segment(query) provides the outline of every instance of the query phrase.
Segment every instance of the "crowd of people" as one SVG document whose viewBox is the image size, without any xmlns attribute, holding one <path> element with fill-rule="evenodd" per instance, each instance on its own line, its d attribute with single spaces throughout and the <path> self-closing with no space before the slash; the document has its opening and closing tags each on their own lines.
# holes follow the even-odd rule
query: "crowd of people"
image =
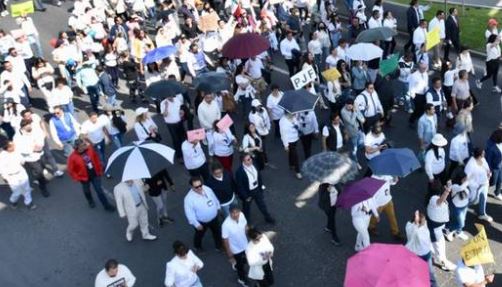
<svg viewBox="0 0 502 287">
<path fill-rule="evenodd" d="M 385 186 L 373 197 L 351 207 L 352 222 L 357 233 L 355 251 L 364 250 L 378 233 L 377 225 L 383 212 L 388 217 L 392 236 L 430 264 L 431 286 L 436 286 L 433 264 L 446 271 L 455 271 L 460 286 L 483 286 L 493 281 L 493 275 L 485 275 L 480 266 L 472 267 L 448 260 L 445 241 L 470 239 L 464 230 L 468 206 L 476 206 L 478 219 L 488 223 L 494 221 L 486 207 L 490 192 L 502 203 L 502 123 L 481 123 L 494 128 L 485 146 L 473 146 L 471 137 L 475 124 L 471 111 L 479 104 L 471 82 L 480 90 L 485 80 L 492 79 L 493 93 L 501 93 L 497 81 L 500 56 L 500 37 L 496 19 L 490 19 L 486 33 L 486 74 L 477 78 L 469 50 L 460 44 L 458 10 L 436 11 L 434 19 L 424 19 L 424 11 L 430 8 L 412 0 L 407 12 L 408 39 L 395 71 L 385 77 L 379 74 L 379 63 L 400 51 L 393 36 L 373 43 L 383 49 L 382 57 L 364 61 L 349 59 L 348 50 L 363 30 L 381 27 L 397 30 L 397 20 L 380 0 L 369 10 L 364 0 L 341 0 L 349 12 L 347 24 L 339 14 L 334 1 L 214 1 L 133 0 L 101 1 L 76 0 L 69 15 L 67 27 L 49 40 L 53 51 L 44 51 L 36 24 L 29 15 L 23 14 L 15 19 L 19 29 L 8 31 L 0 29 L 0 57 L 3 66 L 0 75 L 2 152 L 0 158 L 0 174 L 12 191 L 9 201 L 12 208 L 18 208 L 21 197 L 29 210 L 37 209 L 31 195 L 34 185 L 46 198 L 53 183 L 47 179 L 47 171 L 60 178 L 65 172 L 80 184 L 89 207 L 96 207 L 91 187 L 105 209 L 127 219 L 126 241 L 131 241 L 138 226 L 143 240 L 156 240 L 148 216 L 148 201 L 154 201 L 157 227 L 174 223 L 167 210 L 168 191 L 175 189 L 175 183 L 167 169 L 145 180 L 127 180 L 116 185 L 112 196 L 102 187 L 102 177 L 112 177 L 104 171 L 110 153 L 124 146 L 126 135 L 130 129 L 135 141 L 152 141 L 169 145 L 175 150 L 176 168 L 184 168 L 190 176 L 190 188 L 184 199 L 184 214 L 193 231 L 193 252 L 182 240 L 172 243 L 174 256 L 166 265 L 165 287 L 203 286 L 196 272 L 204 268 L 202 239 L 207 229 L 211 231 L 215 247 L 227 256 L 242 287 L 254 282 L 260 287 L 274 284 L 272 260 L 274 248 L 267 234 L 254 227 L 251 213 L 253 201 L 267 224 L 275 225 L 275 215 L 268 207 L 262 173 L 270 169 L 268 146 L 281 144 L 293 177 L 302 181 L 301 163 L 312 155 L 315 139 L 320 138 L 321 151 L 347 153 L 356 163 L 362 175 L 385 181 Z M 409 113 L 408 126 L 416 131 L 419 158 L 428 182 L 424 210 L 400 216 L 413 218 L 406 225 L 404 234 L 399 227 L 390 190 L 399 182 L 397 177 L 372 173 L 365 163 L 395 144 L 385 136 L 385 129 L 393 124 L 392 113 Z M 275 63 L 285 61 L 289 77 L 312 67 L 318 78 L 302 88 L 319 97 L 318 108 L 291 114 L 279 105 L 287 85 L 274 82 Z M 154 83 L 172 79 L 192 89 L 194 79 L 210 71 L 223 72 L 231 83 L 231 89 L 214 92 L 195 90 L 195 96 L 183 93 L 157 101 L 145 97 L 145 90 Z M 258 33 L 267 39 L 270 49 L 247 59 L 230 59 L 221 54 L 222 47 L 232 36 L 241 33 Z M 319 206 L 327 216 L 326 232 L 330 233 L 333 245 L 341 245 L 336 226 L 337 198 L 344 187 L 337 183 L 323 182 L 319 186 Z M 127 267 L 111 259 L 97 276 L 95 286 L 134 286 L 136 278 Z M 146 64 L 142 61 L 150 51 L 165 46 L 175 47 L 176 53 L 164 59 Z M 73 99 L 77 93 L 89 97 L 87 119 L 80 121 Z M 426 34 L 437 27 L 440 31 L 441 43 L 426 52 Z M 217 123 L 225 116 L 245 126 L 221 130 Z M 187 139 L 187 131 L 201 127 L 207 136 L 201 140 Z M 217 27 L 209 30 L 200 24 L 208 14 L 218 18 Z M 133 105 L 135 119 L 132 127 L 124 111 L 123 104 Z M 328 80 L 320 75 L 327 69 L 336 69 L 341 77 Z M 34 89 L 39 90 L 44 100 L 44 106 L 37 106 L 33 100 Z M 170 139 L 160 132 L 157 118 L 166 124 Z M 56 164 L 56 157 L 65 157 L 66 170 Z M 319 122 L 320 113 L 330 113 L 328 123 Z M 47 118 L 36 114 L 34 109 L 46 109 Z M 1 16 L 7 16 L 5 5 L 0 1 Z M 38 10 L 45 11 L 45 6 L 35 1 Z M 442 135 L 450 132 L 454 135 L 449 141 Z M 127 96 L 119 93 L 125 82 Z M 155 113 L 150 112 L 150 103 L 156 106 Z"/>
</svg>

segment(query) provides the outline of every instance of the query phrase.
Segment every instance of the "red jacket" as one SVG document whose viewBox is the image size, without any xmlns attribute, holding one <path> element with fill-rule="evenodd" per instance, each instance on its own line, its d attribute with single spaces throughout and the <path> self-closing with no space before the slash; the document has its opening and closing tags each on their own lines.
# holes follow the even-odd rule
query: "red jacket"
<svg viewBox="0 0 502 287">
<path fill-rule="evenodd" d="M 88 181 L 89 177 L 86 165 L 84 160 L 82 156 L 75 149 L 69 157 L 67 163 L 67 171 L 70 176 L 73 180 L 80 181 Z M 103 168 L 100 160 L 98 155 L 90 145 L 85 152 L 90 158 L 97 176 L 103 176 Z"/>
</svg>

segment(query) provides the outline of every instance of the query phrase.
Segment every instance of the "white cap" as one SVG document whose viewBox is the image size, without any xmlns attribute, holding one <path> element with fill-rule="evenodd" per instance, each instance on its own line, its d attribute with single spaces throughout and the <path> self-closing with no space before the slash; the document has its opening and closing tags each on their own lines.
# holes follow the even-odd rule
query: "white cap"
<svg viewBox="0 0 502 287">
<path fill-rule="evenodd" d="M 142 115 L 143 114 L 149 111 L 147 110 L 149 109 L 142 107 L 140 107 L 136 109 L 135 112 L 136 116 Z"/>
<path fill-rule="evenodd" d="M 261 102 L 257 99 L 253 99 L 251 103 L 252 108 L 253 107 L 257 107 L 261 106 Z"/>
<path fill-rule="evenodd" d="M 441 134 L 440 133 L 436 133 L 432 139 L 431 143 L 432 142 L 435 146 L 442 147 L 447 145 L 448 143 L 447 139 Z"/>
</svg>

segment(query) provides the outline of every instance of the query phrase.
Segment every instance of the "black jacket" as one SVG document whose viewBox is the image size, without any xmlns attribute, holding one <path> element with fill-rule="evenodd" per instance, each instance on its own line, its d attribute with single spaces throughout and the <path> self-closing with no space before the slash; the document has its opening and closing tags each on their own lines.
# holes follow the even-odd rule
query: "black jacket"
<svg viewBox="0 0 502 287">
<path fill-rule="evenodd" d="M 251 192 L 249 188 L 249 180 L 247 174 L 244 169 L 243 165 L 241 164 L 237 170 L 235 174 L 235 180 L 237 187 L 237 193 L 239 197 L 243 200 L 252 196 Z M 262 185 L 262 178 L 257 167 L 255 166 L 258 176 L 258 191 L 262 191 L 261 187 Z"/>
<path fill-rule="evenodd" d="M 456 46 L 460 42 L 460 38 L 459 34 L 460 32 L 458 24 L 458 17 L 456 18 L 457 22 L 453 19 L 453 16 L 449 15 L 445 22 L 445 32 L 446 36 L 445 40 L 451 40 Z"/>
<path fill-rule="evenodd" d="M 221 204 L 224 204 L 232 200 L 234 194 L 236 190 L 236 185 L 234 180 L 232 176 L 228 171 L 223 171 L 223 177 L 222 181 L 217 180 L 211 175 L 207 181 L 206 179 L 206 185 L 212 189 Z"/>
<path fill-rule="evenodd" d="M 407 11 L 407 29 L 410 34 L 419 26 L 419 23 L 420 19 L 416 16 L 418 16 L 414 7 L 412 6 L 410 6 Z M 414 35 L 410 35 L 411 37 Z"/>
</svg>

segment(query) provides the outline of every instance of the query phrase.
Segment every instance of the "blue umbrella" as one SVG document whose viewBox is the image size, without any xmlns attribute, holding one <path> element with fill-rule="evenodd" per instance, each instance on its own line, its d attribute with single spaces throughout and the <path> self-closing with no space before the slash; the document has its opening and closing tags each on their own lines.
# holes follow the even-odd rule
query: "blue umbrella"
<svg viewBox="0 0 502 287">
<path fill-rule="evenodd" d="M 408 175 L 412 172 L 420 168 L 421 166 L 416 156 L 413 151 L 407 148 L 393 148 L 385 150 L 379 155 L 371 159 L 368 164 L 374 174 L 381 175 L 387 175 L 404 177 Z"/>
<path fill-rule="evenodd" d="M 282 108 L 289 113 L 297 113 L 314 110 L 316 104 L 319 99 L 318 95 L 315 95 L 304 89 L 300 89 L 298 90 L 294 90 L 286 91 L 281 99 L 278 104 Z"/>
<path fill-rule="evenodd" d="M 143 64 L 147 64 L 156 62 L 164 59 L 170 56 L 176 52 L 177 50 L 175 46 L 170 45 L 168 46 L 163 46 L 155 49 L 148 52 L 143 59 Z"/>
</svg>

